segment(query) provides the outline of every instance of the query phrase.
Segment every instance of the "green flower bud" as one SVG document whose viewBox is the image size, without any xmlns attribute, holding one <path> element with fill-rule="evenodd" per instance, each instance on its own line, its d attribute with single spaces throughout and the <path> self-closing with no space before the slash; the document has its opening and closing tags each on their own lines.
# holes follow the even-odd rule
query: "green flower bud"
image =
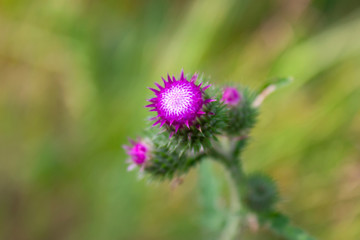
<svg viewBox="0 0 360 240">
<path fill-rule="evenodd" d="M 204 154 L 199 154 L 191 156 L 174 151 L 173 152 L 169 151 L 168 147 L 161 147 L 154 150 L 152 158 L 150 162 L 146 166 L 145 171 L 151 174 L 152 177 L 163 179 L 166 178 L 171 179 L 176 176 L 179 176 L 186 173 L 195 165 L 200 162 Z"/>
<path fill-rule="evenodd" d="M 169 139 L 169 133 L 166 131 L 162 132 L 158 132 L 153 128 L 149 128 L 145 134 L 152 141 L 152 145 L 151 159 L 147 163 L 145 167 L 145 172 L 150 174 L 150 176 L 154 178 L 167 179 L 165 178 L 171 179 L 174 177 L 179 176 L 187 172 L 195 165 L 206 155 L 202 152 L 197 153 L 188 151 L 185 147 L 174 146 Z"/>
<path fill-rule="evenodd" d="M 258 113 L 257 109 L 252 106 L 253 101 L 256 95 L 247 88 L 243 89 L 239 87 L 232 87 L 230 88 L 228 87 L 224 89 L 222 100 L 226 105 L 228 109 L 228 121 L 226 131 L 230 136 L 234 136 L 247 135 L 249 130 L 255 125 L 257 118 Z"/>
<path fill-rule="evenodd" d="M 263 174 L 256 173 L 251 175 L 247 179 L 247 186 L 243 200 L 246 206 L 250 209 L 256 212 L 265 212 L 271 209 L 278 200 L 278 193 L 276 185 L 274 181 L 269 177 Z"/>
</svg>

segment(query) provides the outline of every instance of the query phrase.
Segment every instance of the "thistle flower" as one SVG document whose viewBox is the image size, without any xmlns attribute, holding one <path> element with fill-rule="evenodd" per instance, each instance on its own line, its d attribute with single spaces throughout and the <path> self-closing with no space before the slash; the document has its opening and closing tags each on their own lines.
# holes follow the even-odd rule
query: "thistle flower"
<svg viewBox="0 0 360 240">
<path fill-rule="evenodd" d="M 236 88 L 232 87 L 226 87 L 223 92 L 223 95 L 221 101 L 230 106 L 234 106 L 238 105 L 241 101 L 242 100 L 242 96 L 241 94 Z"/>
<path fill-rule="evenodd" d="M 127 153 L 130 157 L 131 158 L 126 161 L 129 165 L 130 164 L 126 170 L 130 171 L 139 166 L 141 172 L 143 171 L 147 162 L 150 158 L 150 148 L 148 144 L 141 140 L 136 141 L 129 139 L 129 140 L 132 145 L 133 146 L 128 146 L 124 145 L 123 147 L 126 151 Z"/>
<path fill-rule="evenodd" d="M 167 81 L 163 78 L 164 87 L 157 83 L 154 84 L 159 88 L 159 90 L 148 88 L 155 93 L 156 97 L 147 100 L 152 103 L 144 107 L 154 108 L 149 111 L 157 111 L 157 116 L 149 120 L 156 120 L 153 126 L 160 124 L 160 128 L 165 124 L 169 126 L 173 126 L 176 134 L 180 128 L 187 126 L 190 130 L 190 127 L 195 121 L 197 117 L 206 114 L 202 109 L 204 105 L 215 100 L 213 99 L 204 99 L 204 91 L 211 86 L 209 85 L 202 87 L 202 82 L 198 85 L 195 84 L 198 75 L 195 72 L 190 81 L 187 80 L 182 69 L 179 80 L 174 77 L 167 76 Z M 170 136 L 174 135 L 173 131 Z"/>
</svg>

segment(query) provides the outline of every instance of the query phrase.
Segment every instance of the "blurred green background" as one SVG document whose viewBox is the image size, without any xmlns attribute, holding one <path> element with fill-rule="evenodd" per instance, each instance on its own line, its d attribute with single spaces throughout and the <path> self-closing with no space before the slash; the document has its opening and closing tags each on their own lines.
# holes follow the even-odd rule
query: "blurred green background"
<svg viewBox="0 0 360 240">
<path fill-rule="evenodd" d="M 269 97 L 262 106 L 258 125 L 252 135 L 252 141 L 245 153 L 245 167 L 247 171 L 260 170 L 267 172 L 278 181 L 282 197 L 279 208 L 290 215 L 295 223 L 320 239 L 333 240 L 360 240 L 360 2 L 355 0 L 273 0 L 257 1 L 235 0 L 178 0 L 174 1 L 128 0 L 48 0 L 44 1 L 0 0 L 0 239 L 9 240 L 45 239 L 128 240 L 161 240 L 200 239 L 203 235 L 202 220 L 203 208 L 200 200 L 197 171 L 191 171 L 181 186 L 172 191 L 168 183 L 149 184 L 145 181 L 138 181 L 135 172 L 126 173 L 125 154 L 120 145 L 127 143 L 127 136 L 135 138 L 146 125 L 147 112 L 144 106 L 151 92 L 145 88 L 168 72 L 178 75 L 182 67 L 187 72 L 203 72 L 211 77 L 213 83 L 239 82 L 257 89 L 270 77 L 292 76 L 297 80 Z M 248 239 L 279 239 L 266 232 L 259 235 L 248 233 Z"/>
</svg>

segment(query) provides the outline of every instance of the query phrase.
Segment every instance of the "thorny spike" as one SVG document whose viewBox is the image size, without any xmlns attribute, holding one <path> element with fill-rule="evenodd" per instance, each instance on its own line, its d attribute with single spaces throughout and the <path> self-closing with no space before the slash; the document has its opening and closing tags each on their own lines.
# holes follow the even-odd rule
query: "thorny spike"
<svg viewBox="0 0 360 240">
<path fill-rule="evenodd" d="M 161 122 L 161 119 L 160 119 L 156 121 L 152 126 L 155 126 Z"/>
</svg>

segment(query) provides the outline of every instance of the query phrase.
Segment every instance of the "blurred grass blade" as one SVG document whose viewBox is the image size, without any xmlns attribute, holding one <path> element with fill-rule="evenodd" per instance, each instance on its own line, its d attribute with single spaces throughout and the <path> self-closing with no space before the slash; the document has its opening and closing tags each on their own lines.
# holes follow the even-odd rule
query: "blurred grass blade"
<svg viewBox="0 0 360 240">
<path fill-rule="evenodd" d="M 273 67 L 272 75 L 277 76 L 291 73 L 297 80 L 295 85 L 299 87 L 317 74 L 324 70 L 333 66 L 343 60 L 349 58 L 360 55 L 360 41 L 358 40 L 360 36 L 360 13 L 358 12 L 346 20 L 345 20 L 330 27 L 326 30 L 304 42 L 301 42 L 297 45 L 287 50 L 278 60 Z"/>
</svg>

